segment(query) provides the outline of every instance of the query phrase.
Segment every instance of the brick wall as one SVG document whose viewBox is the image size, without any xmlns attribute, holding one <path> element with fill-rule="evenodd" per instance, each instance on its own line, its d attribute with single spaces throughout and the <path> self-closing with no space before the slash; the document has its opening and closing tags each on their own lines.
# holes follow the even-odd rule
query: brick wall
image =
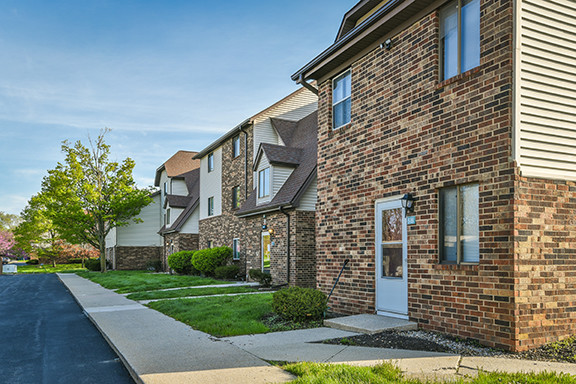
<svg viewBox="0 0 576 384">
<path fill-rule="evenodd" d="M 162 248 L 151 246 L 147 247 L 125 246 L 114 246 L 116 247 L 111 247 L 106 250 L 107 259 L 111 261 L 114 256 L 115 258 L 115 270 L 144 270 L 148 268 L 151 262 L 162 260 Z"/>
<path fill-rule="evenodd" d="M 536 347 L 542 344 L 572 336 L 576 325 L 576 182 L 556 181 L 518 177 L 515 205 L 516 215 L 515 227 L 516 286 L 517 343 L 516 347 L 520 350 Z"/>
<path fill-rule="evenodd" d="M 409 192 L 417 198 L 415 213 L 417 224 L 408 227 L 408 316 L 426 329 L 456 334 L 462 337 L 476 339 L 487 345 L 515 349 L 514 313 L 513 205 L 514 165 L 511 161 L 512 43 L 512 1 L 482 1 L 481 66 L 440 84 L 438 78 L 439 59 L 438 42 L 439 24 L 437 12 L 427 15 L 394 37 L 392 50 L 376 49 L 352 64 L 352 118 L 349 126 L 333 131 L 331 127 L 331 80 L 320 83 L 319 114 L 318 200 L 316 216 L 317 285 L 325 292 L 329 291 L 345 259 L 351 260 L 331 300 L 332 309 L 344 313 L 375 313 L 375 200 Z M 478 183 L 480 192 L 480 264 L 467 266 L 439 265 L 438 242 L 438 188 L 471 182 Z"/>
<path fill-rule="evenodd" d="M 164 245 L 163 248 L 163 267 L 166 272 L 169 268 L 168 266 L 167 259 L 170 254 L 175 253 L 181 251 L 190 251 L 199 249 L 199 234 L 190 234 L 184 233 L 175 232 L 171 233 L 168 233 L 163 236 Z"/>
</svg>

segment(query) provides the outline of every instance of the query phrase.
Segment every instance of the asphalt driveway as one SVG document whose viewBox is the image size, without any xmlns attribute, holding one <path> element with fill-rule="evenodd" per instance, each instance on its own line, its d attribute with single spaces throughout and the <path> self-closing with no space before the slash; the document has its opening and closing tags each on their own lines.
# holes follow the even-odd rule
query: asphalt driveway
<svg viewBox="0 0 576 384">
<path fill-rule="evenodd" d="M 0 275 L 0 382 L 15 384 L 43 383 L 48 384 L 74 384 L 83 383 L 114 384 L 135 383 L 119 359 L 56 276 L 52 274 L 40 275 Z"/>
</svg>

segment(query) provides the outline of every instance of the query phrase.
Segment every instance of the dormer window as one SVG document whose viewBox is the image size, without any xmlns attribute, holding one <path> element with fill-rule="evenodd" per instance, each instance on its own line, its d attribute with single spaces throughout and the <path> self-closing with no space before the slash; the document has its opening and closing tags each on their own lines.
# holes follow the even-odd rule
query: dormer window
<svg viewBox="0 0 576 384">
<path fill-rule="evenodd" d="M 207 162 L 208 164 L 208 172 L 212 172 L 214 169 L 214 157 L 213 153 L 210 153 L 208 156 Z"/>
<path fill-rule="evenodd" d="M 332 94 L 333 112 L 333 129 L 337 129 L 350 123 L 351 119 L 351 74 L 350 69 L 333 79 L 333 90 Z"/>
<path fill-rule="evenodd" d="M 269 167 L 259 171 L 258 176 L 258 197 L 261 198 L 268 197 L 270 194 L 270 167 Z"/>
</svg>

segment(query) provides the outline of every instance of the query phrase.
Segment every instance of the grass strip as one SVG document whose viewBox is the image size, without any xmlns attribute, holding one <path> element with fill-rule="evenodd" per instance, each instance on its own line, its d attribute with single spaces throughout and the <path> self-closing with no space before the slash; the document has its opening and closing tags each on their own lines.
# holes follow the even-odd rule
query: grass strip
<svg viewBox="0 0 576 384">
<path fill-rule="evenodd" d="M 512 373 L 490 372 L 480 372 L 477 377 L 468 377 L 456 380 L 445 381 L 437 380 L 430 380 L 422 381 L 418 379 L 405 377 L 400 369 L 389 363 L 384 363 L 370 367 L 360 367 L 341 364 L 333 364 L 304 362 L 286 365 L 281 367 L 299 378 L 289 383 L 296 384 L 391 384 L 437 384 L 446 383 L 471 384 L 576 384 L 576 378 L 567 374 L 551 372 L 537 373 Z"/>
<path fill-rule="evenodd" d="M 161 291 L 139 292 L 128 295 L 127 298 L 134 300 L 148 300 L 172 298 L 202 296 L 225 294 L 227 294 L 257 292 L 258 290 L 254 288 L 243 286 L 236 287 L 216 287 L 194 288 L 189 288 L 167 291 Z"/>
<path fill-rule="evenodd" d="M 116 290 L 117 293 L 128 293 L 157 290 L 171 288 L 222 284 L 223 282 L 218 280 L 196 276 L 182 275 L 159 274 L 147 271 L 109 271 L 105 273 L 88 271 L 76 273 L 79 275 L 101 285 L 106 288 Z"/>
<path fill-rule="evenodd" d="M 148 307 L 159 311 L 200 331 L 219 337 L 265 333 L 269 331 L 268 327 L 262 323 L 261 319 L 268 313 L 272 312 L 272 294 L 260 294 L 256 295 L 208 297 L 193 299 L 181 299 L 160 301 L 149 303 Z"/>
<path fill-rule="evenodd" d="M 55 268 L 51 265 L 22 265 L 17 266 L 17 273 L 27 274 L 50 273 L 74 273 L 83 271 L 87 270 L 80 264 L 57 264 Z"/>
</svg>

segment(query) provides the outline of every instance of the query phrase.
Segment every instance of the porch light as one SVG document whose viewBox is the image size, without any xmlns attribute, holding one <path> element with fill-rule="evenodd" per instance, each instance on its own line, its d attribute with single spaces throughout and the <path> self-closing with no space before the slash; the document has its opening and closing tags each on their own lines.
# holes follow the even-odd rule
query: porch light
<svg viewBox="0 0 576 384">
<path fill-rule="evenodd" d="M 269 228 L 268 231 L 271 236 L 272 234 L 273 236 L 274 232 L 273 228 Z"/>
<path fill-rule="evenodd" d="M 414 212 L 414 198 L 411 193 L 406 193 L 401 199 L 401 204 L 405 211 L 405 215 L 406 217 L 409 211 L 410 213 Z"/>
</svg>

